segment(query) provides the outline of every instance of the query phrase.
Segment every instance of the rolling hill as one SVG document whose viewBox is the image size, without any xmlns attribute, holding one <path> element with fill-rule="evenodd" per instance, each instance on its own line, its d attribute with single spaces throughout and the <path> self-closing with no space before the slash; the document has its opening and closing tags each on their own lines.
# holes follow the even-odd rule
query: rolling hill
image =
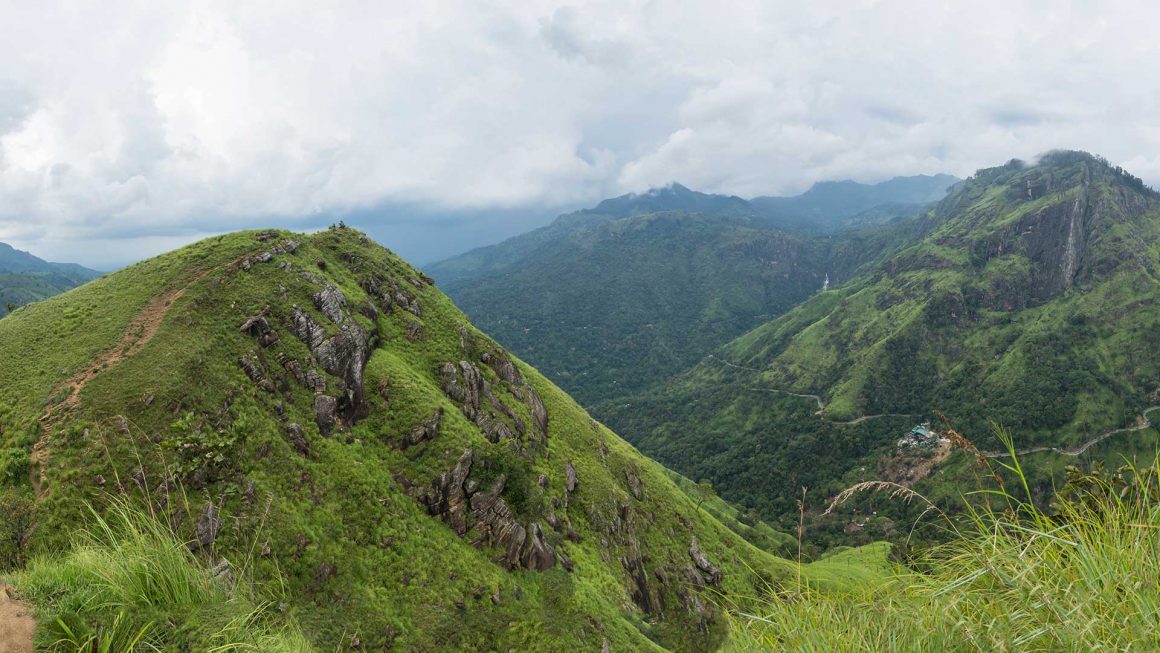
<svg viewBox="0 0 1160 653">
<path fill-rule="evenodd" d="M 754 545 L 725 524 L 740 525 L 725 504 L 691 496 L 694 486 L 650 460 L 591 418 L 567 395 L 475 328 L 424 275 L 352 229 L 336 228 L 309 236 L 282 232 L 245 232 L 216 237 L 126 268 L 69 293 L 31 305 L 0 322 L 0 485 L 5 501 L 34 505 L 32 534 L 15 538 L 21 558 L 67 550 L 78 527 L 126 497 L 163 517 L 207 564 L 244 574 L 260 587 L 280 588 L 278 614 L 294 619 L 318 650 L 537 650 L 694 651 L 715 649 L 726 635 L 718 598 L 756 596 L 797 572 L 818 583 L 839 584 L 862 563 L 824 561 L 801 569 Z M 184 613 L 165 603 L 151 619 L 178 641 L 216 618 L 213 612 Z M 768 549 L 783 545 L 783 537 L 761 525 L 737 529 Z M 49 591 L 61 604 L 40 606 L 42 610 L 100 610 Z"/>
</svg>

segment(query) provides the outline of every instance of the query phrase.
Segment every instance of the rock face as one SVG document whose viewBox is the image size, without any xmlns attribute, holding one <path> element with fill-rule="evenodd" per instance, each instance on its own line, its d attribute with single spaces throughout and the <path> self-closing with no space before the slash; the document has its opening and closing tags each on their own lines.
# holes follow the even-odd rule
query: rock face
<svg viewBox="0 0 1160 653">
<path fill-rule="evenodd" d="M 344 320 L 344 310 L 347 304 L 347 300 L 344 294 L 333 285 L 328 285 L 313 296 L 315 307 L 324 315 L 336 324 L 342 324 Z"/>
<path fill-rule="evenodd" d="M 441 365 L 438 371 L 442 389 L 451 399 L 460 404 L 463 415 L 478 425 L 491 442 L 498 442 L 522 436 L 526 431 L 525 423 L 516 413 L 493 393 L 491 385 L 477 366 L 467 361 L 459 361 L 458 365 L 448 362 Z"/>
<path fill-rule="evenodd" d="M 339 308 L 335 314 L 343 318 L 339 333 L 328 338 L 326 330 L 307 312 L 295 306 L 290 323 L 295 334 L 310 350 L 319 364 L 325 371 L 342 379 L 346 387 L 341 408 L 344 416 L 351 424 L 365 415 L 365 408 L 363 384 L 363 371 L 372 350 L 370 334 L 352 320 L 343 315 Z M 330 310 L 345 304 L 345 298 L 340 300 L 331 294 L 326 294 L 326 305 Z M 310 383 L 316 391 L 320 391 L 316 383 Z M 316 298 L 326 292 L 326 288 Z"/>
<path fill-rule="evenodd" d="M 691 541 L 689 555 L 696 567 L 702 574 L 705 580 L 710 584 L 715 585 L 719 585 L 723 576 L 721 570 L 710 562 L 707 557 L 699 548 L 699 542 L 694 535 Z"/>
<path fill-rule="evenodd" d="M 330 435 L 337 421 L 337 412 L 338 402 L 336 398 L 325 395 L 315 395 L 313 407 L 315 415 L 316 423 L 324 436 Z"/>
<path fill-rule="evenodd" d="M 478 546 L 499 548 L 501 552 L 495 561 L 509 570 L 520 569 L 542 571 L 552 568 L 561 557 L 545 539 L 543 530 L 537 521 L 524 528 L 501 495 L 507 479 L 501 474 L 487 490 L 479 490 L 475 482 L 469 479 L 472 466 L 473 451 L 466 449 L 452 470 L 440 474 L 419 496 L 419 501 L 427 507 L 429 513 L 440 518 L 461 537 L 474 528 L 478 534 L 472 543 Z"/>
</svg>

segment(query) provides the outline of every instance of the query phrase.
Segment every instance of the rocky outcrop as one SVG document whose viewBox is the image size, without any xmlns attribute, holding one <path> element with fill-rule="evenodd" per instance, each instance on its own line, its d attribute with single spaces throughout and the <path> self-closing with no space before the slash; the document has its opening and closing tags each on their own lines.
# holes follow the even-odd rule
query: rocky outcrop
<svg viewBox="0 0 1160 653">
<path fill-rule="evenodd" d="M 571 461 L 567 461 L 564 468 L 565 476 L 565 490 L 569 495 L 574 492 L 578 484 L 578 478 L 577 473 Z"/>
<path fill-rule="evenodd" d="M 707 556 L 699 549 L 699 543 L 696 536 L 692 536 L 689 554 L 697 570 L 701 572 L 701 576 L 708 584 L 715 585 L 719 585 L 723 575 L 720 569 L 711 563 Z"/>
<path fill-rule="evenodd" d="M 487 490 L 479 490 L 477 484 L 469 478 L 472 469 L 473 451 L 466 449 L 452 470 L 440 474 L 418 497 L 429 513 L 440 518 L 461 537 L 473 529 L 477 534 L 473 542 L 476 546 L 497 548 L 502 551 L 494 560 L 508 570 L 521 569 L 541 571 L 554 567 L 557 561 L 563 559 L 545 539 L 543 529 L 537 521 L 526 527 L 522 525 L 501 495 L 507 479 L 501 474 Z M 569 560 L 565 566 L 570 569 L 572 565 Z"/>
<path fill-rule="evenodd" d="M 522 436 L 526 430 L 525 424 L 514 411 L 496 397 L 480 369 L 467 361 L 459 361 L 458 365 L 448 362 L 440 366 L 438 373 L 442 389 L 454 401 L 459 404 L 464 415 L 479 427 L 486 437 L 493 443 Z"/>
<path fill-rule="evenodd" d="M 481 361 L 491 367 L 498 377 L 516 386 L 524 385 L 522 376 L 510 358 L 503 352 L 494 353 L 488 352 L 484 352 L 480 357 Z"/>
<path fill-rule="evenodd" d="M 443 413 L 443 408 L 439 407 L 433 414 L 433 415 L 409 433 L 404 439 L 404 447 L 414 446 L 422 442 L 432 440 L 437 436 Z"/>
<path fill-rule="evenodd" d="M 627 486 L 635 499 L 639 501 L 643 500 L 642 483 L 633 469 L 627 468 L 624 471 Z"/>
<path fill-rule="evenodd" d="M 347 305 L 347 300 L 344 294 L 336 287 L 332 285 L 328 285 L 321 290 L 313 295 L 313 299 L 315 307 L 335 324 L 342 324 L 345 318 L 344 312 Z"/>
<path fill-rule="evenodd" d="M 194 548 L 205 548 L 213 545 L 220 530 L 222 520 L 218 506 L 210 502 L 202 513 L 195 525 L 195 533 Z"/>
<path fill-rule="evenodd" d="M 291 320 L 293 332 L 311 351 L 317 361 L 325 371 L 339 377 L 345 383 L 346 389 L 342 404 L 343 414 L 352 423 L 365 414 L 363 382 L 363 371 L 372 349 L 370 335 L 352 320 L 344 320 L 338 334 L 328 337 L 326 330 L 307 312 L 295 306 Z"/>
<path fill-rule="evenodd" d="M 441 474 L 431 485 L 428 491 L 421 497 L 421 501 L 425 504 L 430 514 L 439 516 L 460 536 L 465 535 L 468 529 L 468 521 L 470 506 L 466 485 L 472 466 L 473 453 L 471 449 L 466 449 L 452 470 Z"/>
<path fill-rule="evenodd" d="M 330 396 L 320 394 L 315 396 L 313 406 L 316 423 L 324 436 L 328 436 L 333 430 L 337 421 L 337 416 L 338 400 Z"/>
<path fill-rule="evenodd" d="M 247 319 L 240 328 L 242 332 L 255 337 L 264 349 L 278 342 L 280 338 L 277 332 L 273 330 L 267 318 L 270 307 L 267 306 L 258 314 Z"/>
<path fill-rule="evenodd" d="M 542 443 L 547 443 L 548 425 L 548 412 L 543 402 L 537 393 L 529 387 L 527 390 L 529 405 L 533 424 Z"/>
</svg>

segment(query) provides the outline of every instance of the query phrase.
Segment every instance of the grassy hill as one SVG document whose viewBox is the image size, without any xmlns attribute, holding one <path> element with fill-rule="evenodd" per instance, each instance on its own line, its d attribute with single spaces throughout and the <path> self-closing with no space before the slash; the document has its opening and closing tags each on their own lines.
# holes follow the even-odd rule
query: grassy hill
<svg viewBox="0 0 1160 653">
<path fill-rule="evenodd" d="M 715 598 L 755 596 L 800 570 L 750 542 L 784 551 L 785 537 L 750 519 L 743 529 L 734 510 L 690 493 L 692 488 L 593 420 L 567 395 L 472 326 L 427 277 L 356 231 L 339 228 L 309 236 L 278 232 L 248 232 L 216 237 L 120 270 L 64 295 L 36 303 L 0 321 L 0 492 L 7 508 L 0 565 L 13 567 L 37 558 L 24 591 L 36 601 L 45 628 L 60 617 L 107 629 L 122 617 L 138 627 L 153 623 L 152 638 L 165 650 L 200 650 L 214 640 L 203 631 L 232 613 L 215 598 L 224 591 L 231 601 L 295 622 L 305 642 L 322 650 L 712 650 L 723 641 L 726 626 Z M 153 535 L 78 544 L 77 534 L 98 515 L 122 513 L 126 501 L 174 530 L 196 559 L 169 557 L 175 575 L 197 568 L 234 570 L 242 596 L 211 587 L 190 600 L 124 601 L 116 611 L 73 588 L 81 569 L 117 563 L 125 552 L 172 548 Z M 875 548 L 868 563 L 808 565 L 799 573 L 830 586 L 883 567 L 882 548 Z"/>
<path fill-rule="evenodd" d="M 1017 162 L 977 172 L 920 220 L 929 226 L 925 235 L 875 266 L 871 272 L 806 300 L 792 310 L 736 339 L 664 388 L 625 402 L 607 420 L 644 450 L 689 477 L 711 479 L 724 496 L 762 510 L 767 517 L 794 514 L 803 484 L 825 498 L 850 482 L 878 476 L 902 431 L 940 412 L 985 450 L 999 448 L 988 424 L 993 420 L 1012 430 L 1020 448 L 1081 447 L 1104 433 L 1136 425 L 1147 408 L 1158 401 L 1160 314 L 1155 300 L 1160 293 L 1160 197 L 1133 177 L 1084 152 L 1056 152 L 1031 165 Z M 1050 494 L 1052 473 L 1061 471 L 1060 456 L 1046 451 L 1033 460 L 1031 474 L 1043 493 Z M 1151 428 L 1128 432 L 1121 442 L 1155 437 Z M 1091 453 L 1114 454 L 1104 447 Z"/>
<path fill-rule="evenodd" d="M 25 252 L 17 250 L 6 244 L 0 242 L 0 318 L 9 312 L 9 306 L 17 307 L 58 294 L 98 277 L 101 273 L 73 264 L 50 263 Z"/>
</svg>

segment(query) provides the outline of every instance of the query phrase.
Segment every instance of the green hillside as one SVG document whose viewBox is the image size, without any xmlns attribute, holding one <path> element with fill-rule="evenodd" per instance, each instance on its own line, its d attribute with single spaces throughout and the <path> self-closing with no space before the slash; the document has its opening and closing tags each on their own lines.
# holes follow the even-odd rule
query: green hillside
<svg viewBox="0 0 1160 653">
<path fill-rule="evenodd" d="M 50 263 L 25 252 L 17 250 L 6 244 L 0 242 L 0 318 L 10 312 L 9 307 L 14 308 L 58 294 L 82 284 L 97 277 L 101 273 L 73 264 Z"/>
<path fill-rule="evenodd" d="M 787 561 L 749 543 L 715 516 L 769 549 L 786 550 L 786 537 L 739 515 L 715 499 L 706 504 L 690 484 L 649 460 L 594 420 L 560 390 L 478 331 L 425 276 L 354 230 L 336 228 L 314 235 L 245 232 L 213 238 L 126 268 L 64 295 L 36 303 L 0 322 L 0 484 L 6 506 L 34 506 L 32 531 L 23 537 L 8 520 L 0 564 L 11 567 L 36 556 L 60 556 L 91 519 L 86 504 L 101 512 L 125 499 L 170 523 L 206 567 L 234 569 L 259 589 L 245 604 L 273 600 L 280 618 L 293 619 L 317 650 L 712 650 L 724 639 L 726 626 L 715 599 L 754 596 L 799 572 Z M 200 650 L 196 633 L 214 620 L 213 590 L 186 612 L 165 601 L 126 618 L 153 622 L 162 650 Z M 112 621 L 113 616 L 44 580 L 44 571 L 32 573 L 44 625 L 63 611 L 80 609 L 79 619 Z M 882 564 L 881 547 L 870 550 L 871 566 L 806 565 L 804 576 L 832 586 Z M 89 546 L 62 570 L 108 555 Z"/>
<path fill-rule="evenodd" d="M 743 335 L 664 388 L 621 404 L 607 421 L 646 451 L 689 477 L 711 479 L 724 496 L 761 510 L 769 517 L 795 512 L 803 484 L 823 500 L 850 482 L 879 476 L 897 438 L 916 422 L 942 415 L 985 450 L 999 448 L 988 424 L 993 420 L 1012 430 L 1019 448 L 1081 448 L 1107 432 L 1139 424 L 1145 409 L 1160 402 L 1159 308 L 1160 198 L 1137 179 L 1084 152 L 1056 152 L 1031 165 L 1017 162 L 977 172 L 921 220 L 932 226 L 927 234 L 852 281 L 813 296 L 786 314 Z M 1042 490 L 1050 495 L 1051 472 L 1059 472 L 1066 456 L 1041 452 L 1031 465 Z M 1107 441 L 1111 445 L 1155 437 L 1152 430 L 1139 428 Z M 1116 451 L 1097 447 L 1090 451 L 1111 455 Z"/>
<path fill-rule="evenodd" d="M 542 241 L 517 264 L 491 274 L 447 283 L 447 290 L 459 306 L 503 344 L 519 353 L 601 417 L 607 404 L 613 404 L 697 363 L 706 353 L 787 310 L 821 290 L 826 279 L 837 284 L 923 227 L 913 220 L 870 231 L 808 238 L 754 226 L 753 220 L 684 213 L 659 213 L 609 220 L 578 222 Z"/>
</svg>

